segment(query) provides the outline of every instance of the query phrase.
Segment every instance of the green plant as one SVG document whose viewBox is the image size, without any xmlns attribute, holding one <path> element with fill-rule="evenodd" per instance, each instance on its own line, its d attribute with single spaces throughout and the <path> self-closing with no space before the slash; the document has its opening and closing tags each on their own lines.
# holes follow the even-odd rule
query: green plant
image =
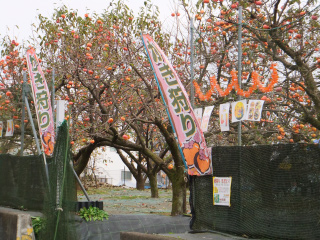
<svg viewBox="0 0 320 240">
<path fill-rule="evenodd" d="M 44 226 L 44 219 L 40 217 L 31 217 L 32 221 L 32 224 L 35 235 L 38 236 L 39 233 Z"/>
<path fill-rule="evenodd" d="M 19 206 L 18 209 L 22 211 L 27 211 L 27 209 L 22 205 L 23 206 Z"/>
<path fill-rule="evenodd" d="M 104 217 L 106 219 L 108 219 L 109 215 L 104 211 L 99 209 L 100 208 L 90 206 L 88 209 L 85 207 L 81 208 L 79 212 L 79 216 L 87 221 L 97 221 L 95 220 L 103 221 Z"/>
</svg>

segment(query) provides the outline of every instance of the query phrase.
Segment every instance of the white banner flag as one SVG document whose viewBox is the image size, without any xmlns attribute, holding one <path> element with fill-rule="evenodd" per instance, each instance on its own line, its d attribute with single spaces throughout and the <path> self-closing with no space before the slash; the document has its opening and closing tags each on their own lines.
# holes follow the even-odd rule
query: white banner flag
<svg viewBox="0 0 320 240">
<path fill-rule="evenodd" d="M 198 120 L 199 125 L 201 125 L 202 118 L 203 110 L 202 108 L 197 108 L 193 110 L 195 111 L 194 112 L 196 116 L 197 122 Z"/>
<path fill-rule="evenodd" d="M 56 100 L 56 127 L 59 127 L 65 119 L 65 109 L 66 109 L 65 105 L 66 101 L 64 100 Z"/>
<path fill-rule="evenodd" d="M 230 103 L 220 104 L 219 114 L 220 120 L 220 125 L 221 131 L 229 131 L 229 117 Z"/>
<path fill-rule="evenodd" d="M 209 120 L 213 109 L 215 107 L 213 106 L 207 106 L 209 107 L 205 107 L 201 123 L 201 130 L 204 132 L 206 132 L 208 129 Z"/>
</svg>

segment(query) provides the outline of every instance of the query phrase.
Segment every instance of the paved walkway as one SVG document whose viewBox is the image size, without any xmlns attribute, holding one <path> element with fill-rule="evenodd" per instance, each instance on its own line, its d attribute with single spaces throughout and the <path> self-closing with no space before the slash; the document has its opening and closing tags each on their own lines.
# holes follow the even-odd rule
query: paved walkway
<svg viewBox="0 0 320 240">
<path fill-rule="evenodd" d="M 174 217 L 151 214 L 122 214 L 120 215 L 113 215 L 109 217 L 109 219 L 102 222 L 86 222 L 79 218 L 76 222 L 76 228 L 79 236 L 79 240 L 120 240 L 120 232 L 136 232 L 161 235 L 173 238 L 191 240 L 199 240 L 203 239 L 206 240 L 210 239 L 221 240 L 238 240 L 247 239 L 240 237 L 217 232 L 190 233 L 189 223 L 190 219 L 189 217 L 181 216 Z"/>
<path fill-rule="evenodd" d="M 87 222 L 75 215 L 75 225 L 79 240 L 120 240 L 120 232 L 136 232 L 152 234 L 156 234 L 161 236 L 165 236 L 173 238 L 189 240 L 207 240 L 211 239 L 218 240 L 239 240 L 246 239 L 237 236 L 233 236 L 228 234 L 216 232 L 190 233 L 189 223 L 191 217 L 181 216 L 174 217 L 152 214 L 122 214 L 118 215 L 111 215 L 108 220 Z M 1 211 L 13 212 L 18 215 L 42 216 L 42 214 L 38 212 L 16 210 L 8 208 L 0 208 Z"/>
</svg>

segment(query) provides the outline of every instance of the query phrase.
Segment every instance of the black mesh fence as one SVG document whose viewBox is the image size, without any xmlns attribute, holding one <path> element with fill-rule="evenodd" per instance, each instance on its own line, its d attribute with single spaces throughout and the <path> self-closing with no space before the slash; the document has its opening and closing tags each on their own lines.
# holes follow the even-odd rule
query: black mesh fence
<svg viewBox="0 0 320 240">
<path fill-rule="evenodd" d="M 1 171 L 0 178 L 0 205 L 23 209 L 34 210 L 42 210 L 45 191 L 47 184 L 45 175 L 45 171 L 43 157 L 42 155 L 24 156 L 15 156 L 8 154 L 0 154 L 0 167 Z M 46 160 L 50 163 L 51 159 Z"/>
<path fill-rule="evenodd" d="M 294 144 L 282 145 L 251 146 L 243 147 L 216 147 L 212 148 L 213 170 L 213 177 L 232 177 L 231 194 L 231 206 L 221 206 L 213 205 L 213 181 L 212 176 L 198 177 L 191 177 L 190 188 L 190 200 L 192 207 L 192 214 L 191 229 L 197 231 L 220 231 L 261 238 L 284 239 L 320 239 L 320 150 L 319 145 Z"/>
<path fill-rule="evenodd" d="M 47 180 L 45 166 L 42 155 L 38 156 L 15 156 L 7 154 L 0 154 L 0 205 L 27 210 L 33 210 L 42 212 L 44 216 L 44 227 L 40 232 L 40 236 L 36 239 L 51 240 L 69 239 L 67 240 L 77 239 L 74 220 L 77 200 L 75 178 L 72 168 L 69 144 L 68 131 L 68 127 L 66 121 L 58 128 L 58 133 L 53 157 L 46 160 L 48 164 L 49 174 L 49 184 Z"/>
<path fill-rule="evenodd" d="M 58 129 L 58 133 L 52 162 L 49 171 L 49 179 L 50 191 L 47 191 L 43 211 L 45 218 L 45 227 L 40 233 L 40 240 L 55 240 L 66 239 L 70 240 L 77 239 L 74 220 L 76 209 L 76 203 L 77 199 L 75 177 L 73 174 L 70 151 L 69 139 L 67 122 L 65 120 Z"/>
</svg>

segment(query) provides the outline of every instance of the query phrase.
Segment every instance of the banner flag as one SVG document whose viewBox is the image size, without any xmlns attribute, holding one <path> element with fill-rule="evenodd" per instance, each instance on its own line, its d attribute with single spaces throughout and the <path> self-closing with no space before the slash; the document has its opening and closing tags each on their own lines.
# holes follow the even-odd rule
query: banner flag
<svg viewBox="0 0 320 240">
<path fill-rule="evenodd" d="M 14 125 L 13 120 L 7 120 L 7 125 L 6 132 L 5 136 L 13 136 L 14 130 Z"/>
<path fill-rule="evenodd" d="M 230 103 L 224 103 L 226 104 L 221 104 L 220 106 L 219 113 L 220 121 L 220 125 L 221 131 L 227 131 L 231 130 L 229 128 L 229 115 Z"/>
<path fill-rule="evenodd" d="M 202 108 L 196 108 L 195 110 L 194 108 L 194 112 L 197 120 L 200 126 L 202 120 L 203 110 Z"/>
<path fill-rule="evenodd" d="M 148 56 L 155 75 L 156 80 L 162 95 L 163 101 L 165 102 L 171 123 L 176 133 L 180 148 L 185 158 L 188 169 L 188 175 L 208 175 L 212 173 L 212 167 L 205 139 L 190 103 L 188 96 L 177 74 L 165 55 L 159 47 L 149 35 L 142 35 L 142 39 Z"/>
<path fill-rule="evenodd" d="M 201 123 L 201 128 L 202 132 L 206 132 L 208 129 L 209 121 L 212 111 L 214 107 L 215 106 L 207 106 L 204 111 Z"/>
<path fill-rule="evenodd" d="M 236 122 L 244 120 L 246 120 L 246 100 L 240 100 L 242 101 L 232 102 L 232 122 Z"/>
<path fill-rule="evenodd" d="M 261 117 L 262 107 L 263 109 L 264 100 L 249 100 L 247 113 L 246 120 L 253 121 L 260 121 Z"/>
<path fill-rule="evenodd" d="M 27 50 L 26 57 L 28 69 L 32 87 L 33 96 L 39 128 L 39 130 L 42 146 L 44 153 L 48 155 L 52 155 L 54 146 L 54 122 L 51 103 L 49 90 L 45 79 L 44 74 L 40 66 L 39 61 L 36 55 L 35 50 L 31 48 Z"/>
<path fill-rule="evenodd" d="M 0 121 L 0 137 L 4 136 L 3 135 L 3 121 Z"/>
</svg>

